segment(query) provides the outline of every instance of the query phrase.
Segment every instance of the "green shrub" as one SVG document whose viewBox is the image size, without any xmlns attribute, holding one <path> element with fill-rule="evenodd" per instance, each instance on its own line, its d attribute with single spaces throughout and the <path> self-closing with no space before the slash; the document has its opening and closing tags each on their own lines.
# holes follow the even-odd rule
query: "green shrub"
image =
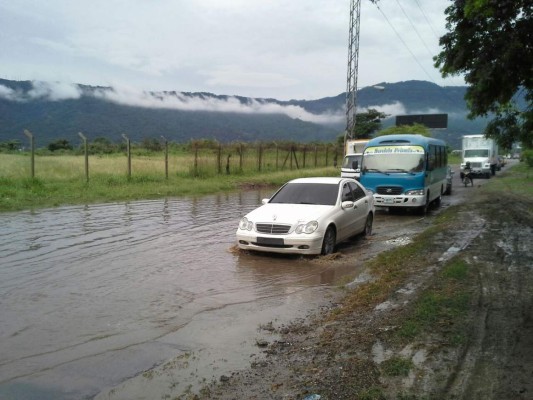
<svg viewBox="0 0 533 400">
<path fill-rule="evenodd" d="M 522 158 L 526 163 L 529 167 L 533 167 L 533 149 L 527 149 L 529 150 L 524 150 L 522 153 Z"/>
</svg>

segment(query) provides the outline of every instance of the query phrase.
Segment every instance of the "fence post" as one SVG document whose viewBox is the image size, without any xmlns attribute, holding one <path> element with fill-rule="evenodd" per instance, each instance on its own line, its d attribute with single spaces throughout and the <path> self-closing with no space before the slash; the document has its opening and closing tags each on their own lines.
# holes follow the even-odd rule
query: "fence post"
<svg viewBox="0 0 533 400">
<path fill-rule="evenodd" d="M 278 170 L 279 164 L 278 166 L 279 156 L 279 146 L 276 142 L 275 146 L 276 144 L 276 170 Z"/>
<path fill-rule="evenodd" d="M 128 168 L 128 178 L 131 178 L 131 154 L 130 139 L 124 134 L 122 134 L 122 137 L 126 140 L 127 148 L 127 156 L 128 160 L 127 164 Z"/>
<path fill-rule="evenodd" d="M 326 167 L 330 164 L 328 164 L 329 148 L 329 144 L 327 144 L 326 147 L 326 160 L 325 165 Z"/>
<path fill-rule="evenodd" d="M 294 156 L 295 164 L 296 164 L 296 168 L 299 169 L 298 159 L 297 158 L 296 147 L 294 146 L 292 146 L 292 156 L 290 157 Z M 291 159 L 291 167 L 292 165 L 292 157 Z"/>
<path fill-rule="evenodd" d="M 84 156 L 85 164 L 84 162 L 85 168 L 85 173 L 86 183 L 90 182 L 89 181 L 89 172 L 88 153 L 88 149 L 87 138 L 80 132 L 78 132 L 79 137 L 83 140 L 84 146 Z"/>
<path fill-rule="evenodd" d="M 31 178 L 33 179 L 35 176 L 35 161 L 34 157 L 35 151 L 34 138 L 33 134 L 29 131 L 28 130 L 24 130 L 24 134 L 30 139 L 31 155 Z"/>
<path fill-rule="evenodd" d="M 230 173 L 230 163 L 231 153 L 228 153 L 227 157 L 226 166 L 226 174 L 229 175 Z"/>
<path fill-rule="evenodd" d="M 194 150 L 195 154 L 194 159 L 194 173 L 193 171 L 194 177 L 196 177 L 198 176 L 198 144 L 196 143 L 194 143 Z"/>
<path fill-rule="evenodd" d="M 222 173 L 222 169 L 221 158 L 222 148 L 221 144 L 218 145 L 217 158 L 217 164 L 218 174 L 220 174 Z"/>
<path fill-rule="evenodd" d="M 317 159 L 318 155 L 317 154 L 318 150 L 316 145 L 315 144 L 314 151 L 314 166 L 316 169 L 317 165 Z"/>
<path fill-rule="evenodd" d="M 262 146 L 260 142 L 258 149 L 258 171 L 261 172 L 262 164 Z"/>
<path fill-rule="evenodd" d="M 161 135 L 161 137 L 164 141 L 164 147 L 165 153 L 164 151 L 165 157 L 165 176 L 168 181 L 168 141 L 165 137 Z"/>
<path fill-rule="evenodd" d="M 291 145 L 290 150 L 290 168 L 291 172 L 293 168 L 293 159 L 294 149 L 293 145 Z"/>
<path fill-rule="evenodd" d="M 240 155 L 239 166 L 240 172 L 244 171 L 243 170 L 243 145 L 242 142 L 239 146 L 239 157 Z"/>
<path fill-rule="evenodd" d="M 303 164 L 302 168 L 305 169 L 306 165 L 306 157 L 307 147 L 308 146 L 304 145 L 303 150 Z"/>
</svg>

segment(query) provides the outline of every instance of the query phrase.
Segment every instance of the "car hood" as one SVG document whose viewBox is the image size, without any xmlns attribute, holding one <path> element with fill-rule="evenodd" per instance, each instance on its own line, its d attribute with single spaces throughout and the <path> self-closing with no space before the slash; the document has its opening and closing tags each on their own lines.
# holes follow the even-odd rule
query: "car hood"
<svg viewBox="0 0 533 400">
<path fill-rule="evenodd" d="M 317 220 L 325 213 L 333 208 L 333 206 L 325 205 L 302 205 L 268 203 L 247 214 L 248 219 L 254 222 L 267 222 L 285 224 L 292 224 L 305 221 Z"/>
</svg>

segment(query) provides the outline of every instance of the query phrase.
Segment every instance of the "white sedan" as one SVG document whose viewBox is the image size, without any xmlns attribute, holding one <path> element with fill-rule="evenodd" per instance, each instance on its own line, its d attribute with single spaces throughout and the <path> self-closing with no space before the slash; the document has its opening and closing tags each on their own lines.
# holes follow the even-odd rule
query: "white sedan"
<svg viewBox="0 0 533 400">
<path fill-rule="evenodd" d="M 360 183 L 351 178 L 327 177 L 317 177 L 315 178 L 300 178 L 287 182 L 269 199 L 262 199 L 263 205 L 249 213 L 240 220 L 236 235 L 239 249 L 278 253 L 310 254 L 328 254 L 333 253 L 337 244 L 357 234 L 371 235 L 375 210 L 372 192 L 366 190 Z"/>
</svg>

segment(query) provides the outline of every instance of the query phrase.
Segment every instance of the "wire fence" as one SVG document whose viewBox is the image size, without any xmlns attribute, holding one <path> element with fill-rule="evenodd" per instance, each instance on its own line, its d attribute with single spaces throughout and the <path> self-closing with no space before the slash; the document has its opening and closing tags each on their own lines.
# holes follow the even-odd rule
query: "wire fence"
<svg viewBox="0 0 533 400">
<path fill-rule="evenodd" d="M 192 141 L 184 145 L 171 144 L 163 138 L 163 144 L 155 149 L 148 150 L 137 144 L 131 143 L 127 135 L 122 135 L 126 145 L 121 147 L 114 164 L 108 167 L 110 174 L 116 174 L 119 169 L 129 178 L 136 174 L 143 174 L 147 171 L 163 173 L 167 179 L 172 175 L 196 177 L 210 177 L 224 174 L 229 175 L 241 175 L 288 170 L 317 168 L 337 166 L 338 157 L 342 157 L 342 147 L 331 143 L 316 143 L 312 144 L 263 142 L 246 143 L 242 142 L 223 144 L 211 141 Z M 74 153 L 79 165 L 84 171 L 82 177 L 88 182 L 92 172 L 102 174 L 102 154 L 94 154 L 89 151 L 89 144 L 84 134 L 78 133 L 84 144 Z M 30 140 L 30 162 L 29 169 L 30 177 L 46 176 L 45 157 L 61 158 L 49 153 L 45 156 L 37 156 L 34 148 L 35 136 L 29 131 L 24 132 Z M 115 164 L 121 160 L 120 154 L 126 155 L 123 168 Z M 164 169 L 160 166 L 164 162 Z M 136 168 L 142 164 L 143 168 Z"/>
</svg>

